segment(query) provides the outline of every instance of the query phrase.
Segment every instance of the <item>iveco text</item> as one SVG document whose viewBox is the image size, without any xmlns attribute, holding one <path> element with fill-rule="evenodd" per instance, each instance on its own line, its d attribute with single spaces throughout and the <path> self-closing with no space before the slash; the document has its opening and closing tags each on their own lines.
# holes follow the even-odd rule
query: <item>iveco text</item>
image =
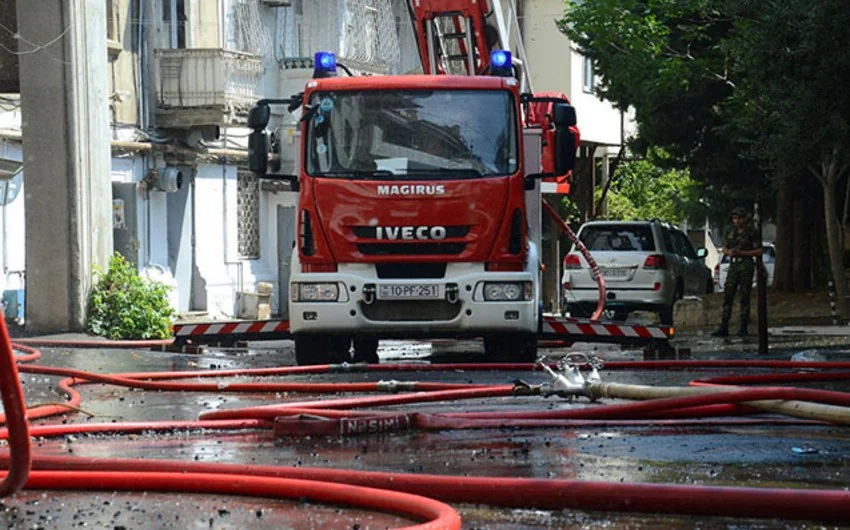
<svg viewBox="0 0 850 530">
<path fill-rule="evenodd" d="M 408 240 L 441 240 L 447 238 L 447 231 L 445 227 L 441 226 L 413 226 L 391 227 L 384 227 L 378 226 L 376 229 L 376 239 L 399 240 L 397 239 Z"/>
</svg>

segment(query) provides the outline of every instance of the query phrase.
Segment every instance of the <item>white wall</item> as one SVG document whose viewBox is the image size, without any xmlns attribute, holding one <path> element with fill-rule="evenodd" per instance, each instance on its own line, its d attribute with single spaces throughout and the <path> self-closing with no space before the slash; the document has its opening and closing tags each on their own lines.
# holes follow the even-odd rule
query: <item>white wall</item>
<svg viewBox="0 0 850 530">
<path fill-rule="evenodd" d="M 278 278 L 277 247 L 277 206 L 296 206 L 297 194 L 285 192 L 277 193 L 260 191 L 260 258 L 255 260 L 238 259 L 237 233 L 237 171 L 234 165 L 223 166 L 219 164 L 199 163 L 195 183 L 195 228 L 196 262 L 199 272 L 205 283 L 207 310 L 211 316 L 232 317 L 236 312 L 236 293 L 241 291 L 254 292 L 259 281 L 277 283 Z M 272 311 L 276 313 L 279 308 L 280 294 L 273 298 Z"/>
<path fill-rule="evenodd" d="M 589 93 L 584 90 L 583 67 L 583 57 L 576 52 L 571 51 L 572 60 L 570 66 L 572 73 L 570 98 L 576 109 L 582 140 L 609 145 L 621 145 L 621 113 L 608 102 L 600 100 L 595 93 Z"/>
<path fill-rule="evenodd" d="M 619 146 L 621 137 L 620 112 L 612 107 L 610 103 L 599 100 L 596 95 L 583 91 L 583 57 L 574 50 L 571 43 L 557 28 L 554 22 L 564 15 L 564 0 L 525 0 L 521 23 L 534 92 L 564 92 L 576 108 L 581 137 L 583 141 Z M 629 123 L 626 128 L 634 128 Z"/>
<path fill-rule="evenodd" d="M 24 198 L 26 190 L 24 185 L 14 200 L 7 206 L 0 205 L 0 263 L 2 267 L 0 274 L 0 297 L 5 290 L 16 291 L 24 289 L 25 285 L 25 241 Z M 0 156 L 12 160 L 22 160 L 21 143 L 0 138 Z"/>
</svg>

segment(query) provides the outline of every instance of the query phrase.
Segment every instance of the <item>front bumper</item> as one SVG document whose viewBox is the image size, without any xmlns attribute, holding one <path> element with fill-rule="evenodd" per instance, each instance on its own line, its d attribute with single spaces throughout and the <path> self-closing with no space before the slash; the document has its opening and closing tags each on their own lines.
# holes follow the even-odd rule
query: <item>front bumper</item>
<svg viewBox="0 0 850 530">
<path fill-rule="evenodd" d="M 369 264 L 341 264 L 338 273 L 292 274 L 290 282 L 337 282 L 341 299 L 336 302 L 296 302 L 289 300 L 290 330 L 294 333 L 361 333 L 388 337 L 405 335 L 444 336 L 476 335 L 487 332 L 536 332 L 538 325 L 537 285 L 530 272 L 485 272 L 483 264 L 451 263 L 447 266 L 445 277 L 437 279 L 381 279 L 377 277 L 374 266 Z M 448 286 L 457 286 L 456 296 L 445 296 L 437 300 L 377 300 L 363 288 L 382 285 L 437 285 L 445 295 Z M 483 282 L 534 282 L 534 293 L 530 300 L 516 301 L 484 301 L 483 286 Z"/>
</svg>

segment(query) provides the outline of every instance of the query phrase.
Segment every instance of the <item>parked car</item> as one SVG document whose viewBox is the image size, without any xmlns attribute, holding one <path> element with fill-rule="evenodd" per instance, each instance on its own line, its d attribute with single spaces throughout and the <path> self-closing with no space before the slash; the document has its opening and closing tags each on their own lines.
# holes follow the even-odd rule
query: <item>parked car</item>
<svg viewBox="0 0 850 530">
<path fill-rule="evenodd" d="M 774 278 L 775 260 L 775 244 L 764 241 L 762 259 L 767 286 L 771 286 Z M 715 266 L 714 275 L 714 281 L 717 292 L 723 292 L 730 261 L 729 256 L 723 255 L 721 261 Z M 754 274 L 753 282 L 753 286 L 756 286 L 757 278 Z"/>
<path fill-rule="evenodd" d="M 707 253 L 705 248 L 696 249 L 682 231 L 667 223 L 659 221 L 590 221 L 581 227 L 577 235 L 589 250 L 605 278 L 607 295 L 606 306 L 611 319 L 624 321 L 633 310 L 648 310 L 658 312 L 663 324 L 671 325 L 674 303 L 688 295 L 700 295 L 713 292 L 714 284 L 711 272 L 703 261 Z M 573 317 L 589 317 L 597 306 L 598 288 L 586 259 L 573 247 L 565 257 L 562 283 L 566 311 Z"/>
</svg>

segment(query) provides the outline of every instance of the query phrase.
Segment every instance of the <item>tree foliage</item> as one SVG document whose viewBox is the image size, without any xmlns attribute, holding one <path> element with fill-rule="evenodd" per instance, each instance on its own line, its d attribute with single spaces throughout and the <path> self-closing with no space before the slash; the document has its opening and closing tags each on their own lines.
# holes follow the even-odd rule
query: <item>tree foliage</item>
<svg viewBox="0 0 850 530">
<path fill-rule="evenodd" d="M 596 0 L 592 2 L 568 2 L 565 18 L 559 22 L 559 27 L 575 44 L 580 52 L 593 60 L 601 79 L 597 91 L 599 96 L 612 102 L 619 108 L 634 108 L 639 134 L 636 148 L 641 152 L 647 147 L 660 147 L 670 154 L 667 163 L 689 168 L 696 179 L 724 184 L 733 183 L 740 189 L 742 175 L 756 187 L 763 174 L 757 163 L 739 156 L 738 138 L 730 133 L 735 124 L 728 119 L 726 103 L 735 86 L 730 77 L 730 53 L 723 44 L 733 28 L 733 19 L 717 8 L 720 2 L 709 0 Z"/>
<path fill-rule="evenodd" d="M 686 220 L 696 223 L 704 222 L 705 206 L 701 201 L 702 187 L 691 178 L 688 170 L 664 168 L 655 162 L 668 158 L 655 153 L 645 158 L 624 162 L 617 171 L 616 178 L 607 195 L 607 218 L 624 220 L 661 219 L 677 225 Z M 601 195 L 602 189 L 597 189 L 597 195 Z"/>
<path fill-rule="evenodd" d="M 570 1 L 559 26 L 582 53 L 594 60 L 600 77 L 599 94 L 621 108 L 634 107 L 641 146 L 661 147 L 671 155 L 670 162 L 690 169 L 692 176 L 718 197 L 734 193 L 767 196 L 789 179 L 799 186 L 805 178 L 823 188 L 823 209 L 832 271 L 838 286 L 844 286 L 843 235 L 839 222 L 847 218 L 845 200 L 836 193 L 850 165 L 850 61 L 850 10 L 842 0 L 595 0 L 591 2 Z"/>
<path fill-rule="evenodd" d="M 110 260 L 107 272 L 95 267 L 96 283 L 90 296 L 87 323 L 87 328 L 91 333 L 113 339 L 163 339 L 171 336 L 171 325 L 174 312 L 167 299 L 169 287 L 159 282 L 141 278 L 134 267 L 116 252 Z"/>
</svg>

